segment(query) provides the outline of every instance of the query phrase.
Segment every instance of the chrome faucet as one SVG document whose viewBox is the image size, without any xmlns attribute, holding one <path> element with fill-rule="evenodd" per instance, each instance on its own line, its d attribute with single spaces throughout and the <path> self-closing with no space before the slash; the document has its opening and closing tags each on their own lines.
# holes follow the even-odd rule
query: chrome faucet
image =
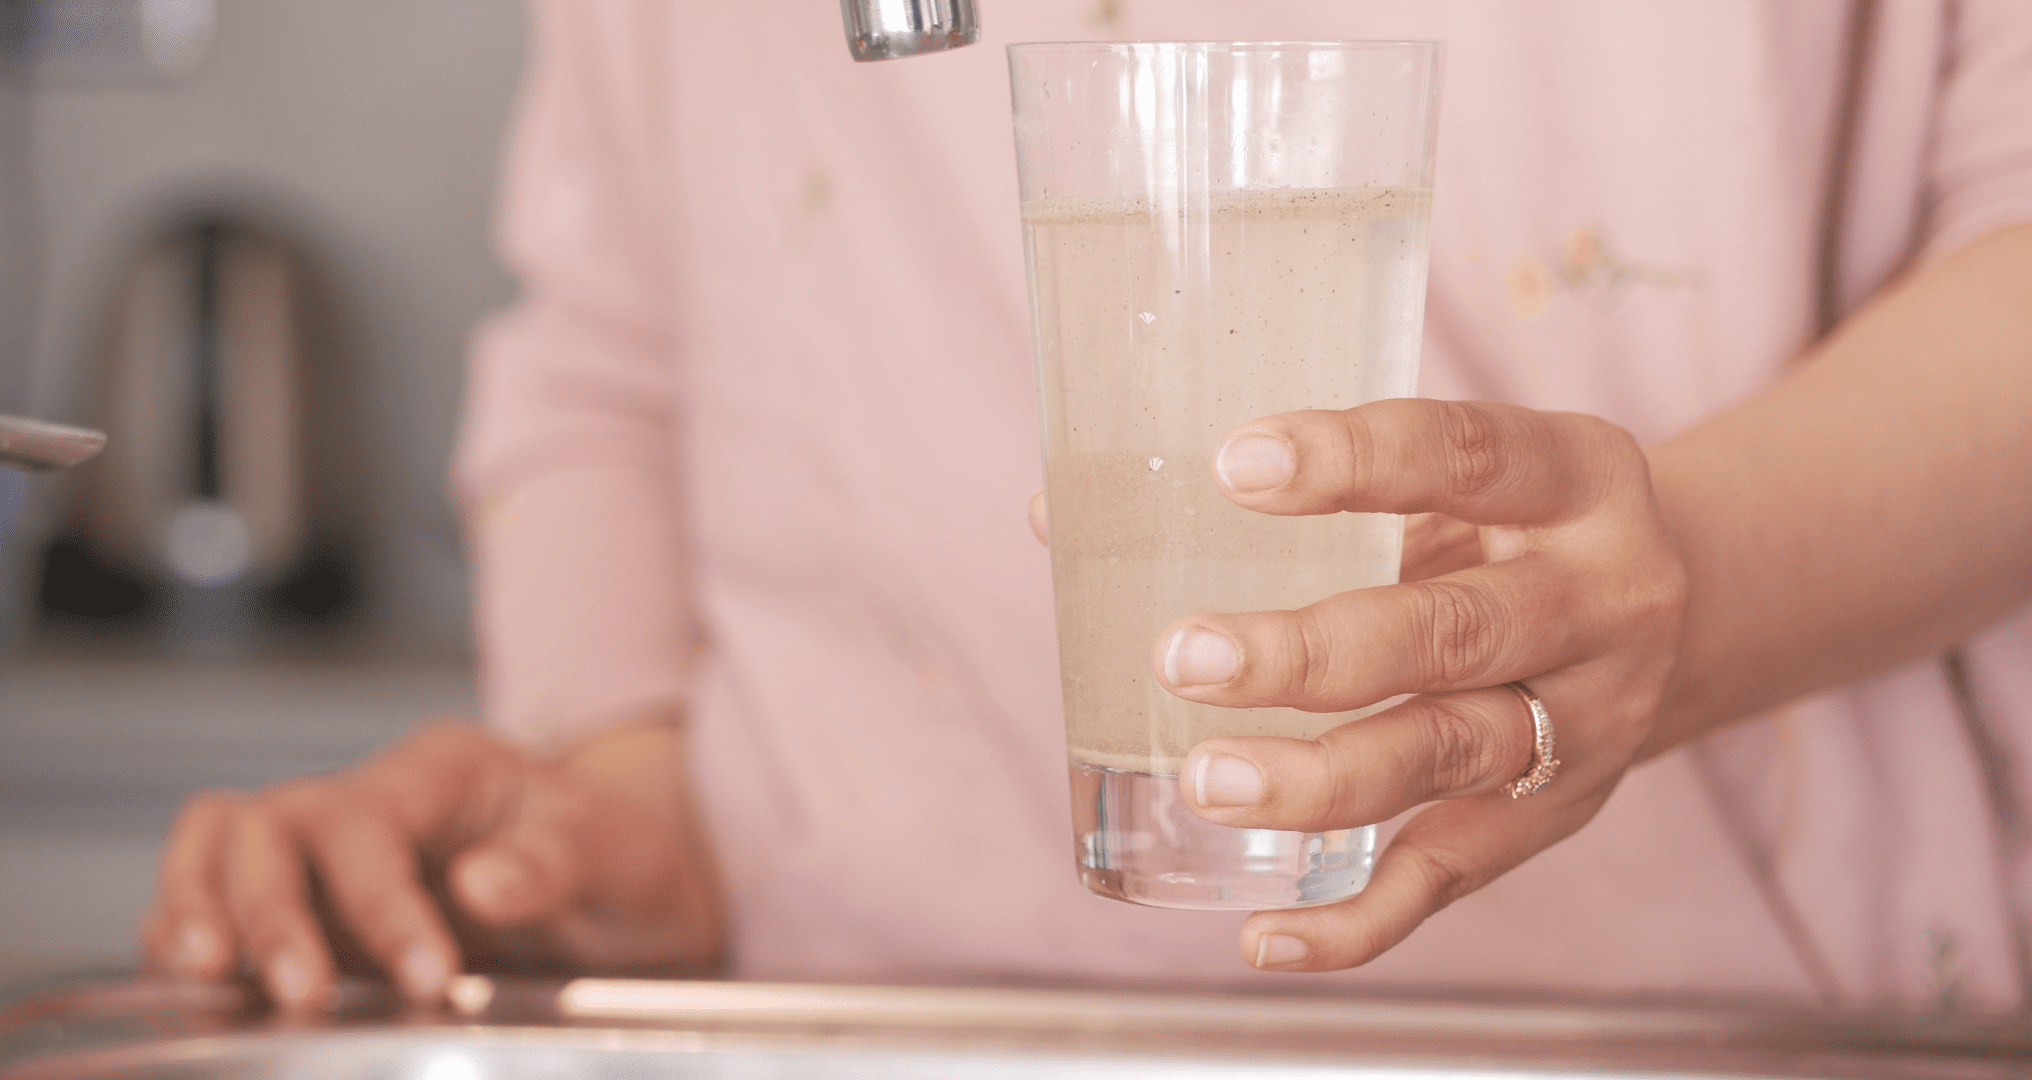
<svg viewBox="0 0 2032 1080">
<path fill-rule="evenodd" d="M 856 62 L 880 61 L 949 50 L 976 43 L 980 35 L 975 0 L 841 0 L 841 9 L 850 50 Z"/>
</svg>

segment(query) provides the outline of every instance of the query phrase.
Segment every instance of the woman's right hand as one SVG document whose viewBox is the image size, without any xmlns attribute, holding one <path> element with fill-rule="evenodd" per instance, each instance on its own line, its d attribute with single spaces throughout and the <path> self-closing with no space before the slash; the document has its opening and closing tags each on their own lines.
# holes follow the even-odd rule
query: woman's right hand
<svg viewBox="0 0 2032 1080">
<path fill-rule="evenodd" d="M 437 723 L 351 771 L 285 782 L 259 793 L 199 794 L 183 807 L 165 847 L 156 902 L 144 925 L 143 946 L 151 969 L 188 977 L 224 979 L 246 965 L 285 1010 L 315 1010 L 328 1000 L 341 970 L 379 971 L 415 1000 L 435 1000 L 452 975 L 467 969 L 700 972 L 718 964 L 724 944 L 724 911 L 707 845 L 687 797 L 681 728 L 672 709 L 611 728 L 555 760 L 537 759 L 464 722 Z"/>
</svg>

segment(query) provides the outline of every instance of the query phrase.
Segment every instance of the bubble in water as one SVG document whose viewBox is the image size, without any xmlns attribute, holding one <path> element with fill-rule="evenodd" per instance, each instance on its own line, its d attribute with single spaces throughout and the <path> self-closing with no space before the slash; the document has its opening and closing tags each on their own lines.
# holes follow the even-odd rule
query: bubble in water
<svg viewBox="0 0 2032 1080">
<path fill-rule="evenodd" d="M 1145 325 L 1149 325 L 1155 322 L 1156 316 L 1151 312 L 1146 311 L 1139 314 L 1138 317 Z"/>
<path fill-rule="evenodd" d="M 1154 457 L 1149 459 L 1148 466 L 1151 472 L 1160 471 L 1164 463 L 1163 459 L 1159 457 Z"/>
</svg>

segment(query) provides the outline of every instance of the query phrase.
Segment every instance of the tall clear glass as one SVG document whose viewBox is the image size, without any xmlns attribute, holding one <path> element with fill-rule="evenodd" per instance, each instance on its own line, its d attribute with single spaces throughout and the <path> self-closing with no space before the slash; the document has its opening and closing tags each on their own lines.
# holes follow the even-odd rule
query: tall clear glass
<svg viewBox="0 0 2032 1080">
<path fill-rule="evenodd" d="M 1280 519 L 1239 509 L 1217 491 L 1211 461 L 1223 432 L 1257 417 L 1299 409 L 1341 409 L 1414 392 L 1422 322 L 1440 45 L 1427 42 L 1025 44 L 1009 51 L 1029 270 L 1079 875 L 1094 893 L 1166 908 L 1248 909 L 1302 906 L 1342 900 L 1365 886 L 1374 860 L 1374 828 L 1303 834 L 1212 825 L 1190 811 L 1177 784 L 1183 758 L 1200 739 L 1227 733 L 1313 737 L 1360 714 L 1226 709 L 1186 702 L 1166 692 L 1152 673 L 1154 638 L 1186 613 L 1286 609 L 1398 579 L 1402 520 L 1375 513 Z"/>
</svg>

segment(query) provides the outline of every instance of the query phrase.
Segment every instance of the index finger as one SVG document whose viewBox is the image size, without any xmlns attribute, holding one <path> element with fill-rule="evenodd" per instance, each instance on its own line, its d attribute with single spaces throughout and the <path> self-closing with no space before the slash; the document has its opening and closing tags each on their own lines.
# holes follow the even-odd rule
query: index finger
<svg viewBox="0 0 2032 1080">
<path fill-rule="evenodd" d="M 1643 459 L 1629 433 L 1602 420 L 1577 414 L 1541 412 L 1505 404 L 1392 398 L 1344 411 L 1307 410 L 1262 418 L 1228 432 L 1214 458 L 1214 476 L 1228 498 L 1245 508 L 1275 515 L 1313 515 L 1339 512 L 1440 513 L 1476 524 L 1542 524 L 1579 517 L 1620 486 L 1634 479 Z"/>
</svg>

